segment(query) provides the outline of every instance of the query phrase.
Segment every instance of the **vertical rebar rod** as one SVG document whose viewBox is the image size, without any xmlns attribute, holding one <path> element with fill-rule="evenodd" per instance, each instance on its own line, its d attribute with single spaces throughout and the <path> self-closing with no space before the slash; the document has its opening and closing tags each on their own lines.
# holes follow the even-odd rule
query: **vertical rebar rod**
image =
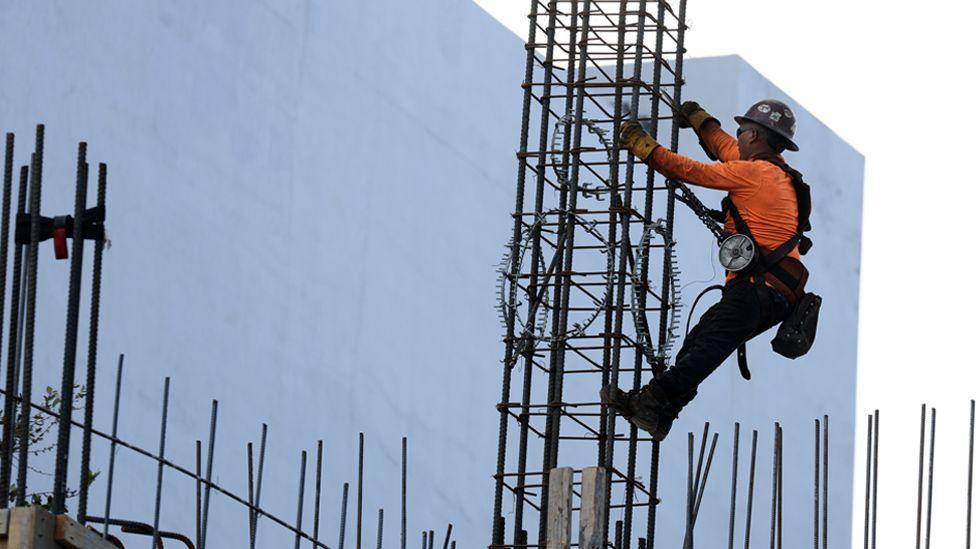
<svg viewBox="0 0 976 549">
<path fill-rule="evenodd" d="M 693 492 L 697 495 L 700 489 L 702 471 L 705 460 L 705 453 L 709 435 L 710 423 L 706 421 L 703 428 L 703 432 L 696 469 L 695 478 L 693 486 Z"/>
<path fill-rule="evenodd" d="M 603 340 L 601 386 L 619 387 L 619 352 L 615 355 L 614 334 L 619 333 L 615 328 L 618 315 L 617 300 L 620 281 L 612 276 L 606 276 L 604 326 L 601 336 Z M 624 239 L 617 236 L 619 221 L 616 209 L 619 205 L 619 191 L 616 174 L 619 166 L 619 145 L 615 145 L 609 165 L 613 173 L 608 174 L 608 182 L 611 186 L 611 205 L 607 227 L 607 247 L 605 251 L 610 261 L 616 259 L 618 243 L 622 246 Z M 598 464 L 610 471 L 615 470 L 616 412 L 614 408 L 601 406 L 601 426 L 600 435 L 602 439 L 598 445 Z M 580 90 L 567 90 L 567 111 L 575 114 L 576 95 L 585 95 L 585 83 L 581 81 Z M 575 33 L 577 26 L 577 2 L 572 2 L 573 14 L 572 28 L 574 33 L 571 47 L 575 53 L 579 42 Z M 614 92 L 613 123 L 615 127 L 619 124 L 618 89 Z M 613 474 L 606 477 L 606 497 L 608 502 L 612 501 Z M 629 524 L 631 517 L 626 516 L 628 510 L 627 493 L 633 490 L 629 482 L 625 486 L 625 521 Z M 566 146 L 565 162 L 569 163 L 575 150 Z M 604 511 L 604 524 L 610 525 L 610 505 Z M 636 439 L 636 428 L 629 424 L 630 438 Z M 609 541 L 609 528 L 605 528 L 605 543 Z M 618 21 L 617 27 L 618 39 L 623 26 Z M 607 269 L 609 275 L 615 264 L 609 262 Z M 561 200 L 560 209 L 566 208 L 566 200 Z M 623 48 L 617 47 L 618 61 Z M 620 263 L 617 259 L 616 265 L 619 274 Z M 582 41 L 590 40 L 585 33 Z M 588 61 L 582 56 L 581 65 Z M 574 105 L 569 109 L 570 97 Z M 614 136 L 618 133 L 611 129 Z M 567 188 L 561 197 L 566 195 Z M 615 306 L 609 306 L 612 301 Z"/>
<path fill-rule="evenodd" d="M 783 429 L 781 425 L 777 425 L 777 431 L 778 437 L 777 441 L 778 449 L 777 469 L 778 467 L 777 482 L 777 545 L 778 549 L 783 549 L 783 502 L 784 470 L 783 472 L 784 438 Z"/>
<path fill-rule="evenodd" d="M 674 95 L 672 99 L 672 105 L 681 105 L 681 87 L 683 71 L 683 49 L 685 0 L 681 0 L 679 7 L 680 11 L 674 73 L 675 77 Z M 665 247 L 662 275 L 662 286 L 661 290 L 662 302 L 662 309 L 659 327 L 659 341 L 663 342 L 667 336 L 668 323 L 667 318 L 668 303 L 666 298 L 670 290 L 670 270 L 672 266 L 671 247 Z M 665 229 L 669 238 L 673 235 L 673 226 L 675 199 L 675 186 L 672 178 L 666 178 L 665 182 L 667 189 L 666 216 L 666 225 Z M 671 128 L 670 151 L 678 151 L 679 127 L 678 123 L 672 123 Z"/>
<path fill-rule="evenodd" d="M 531 351 L 534 341 L 530 341 L 524 357 L 521 405 L 520 414 L 518 418 L 519 432 L 517 467 L 518 474 L 516 486 L 513 535 L 517 535 L 522 530 L 525 498 L 525 477 L 530 416 L 532 373 L 535 367 L 532 361 Z M 555 39 L 555 22 L 557 7 L 555 1 L 549 0 L 548 13 L 546 52 L 544 78 L 542 93 L 540 132 L 540 150 L 545 150 L 548 138 L 550 109 L 550 99 L 554 65 L 553 54 Z M 537 301 L 535 290 L 538 284 L 541 235 L 537 231 L 532 236 L 532 247 L 529 283 L 530 293 L 530 307 L 534 307 Z M 545 178 L 543 173 L 537 171 L 533 212 L 540 213 L 543 207 Z M 534 335 L 535 325 L 535 317 L 528 317 L 525 332 L 526 337 L 530 338 Z M 519 234 L 521 218 L 517 218 L 516 234 Z M 531 89 L 532 83 L 527 81 L 526 87 Z M 540 157 L 543 168 L 545 159 Z M 504 479 L 498 478 L 499 483 Z M 533 2 L 534 9 L 537 2 Z"/>
<path fill-rule="evenodd" d="M 531 0 L 529 18 L 531 22 L 526 50 L 524 85 L 521 123 L 515 212 L 512 243 L 517 248 L 522 230 L 522 213 L 524 201 L 524 193 L 528 159 L 527 155 L 529 135 L 532 98 L 532 84 L 535 61 L 534 48 L 537 26 L 535 21 L 538 11 L 538 0 Z M 503 543 L 504 533 L 502 513 L 508 427 L 508 409 L 500 405 L 499 412 L 499 430 L 493 513 L 492 544 L 499 545 Z M 503 370 L 501 404 L 508 404 L 511 394 L 511 379 L 516 359 L 514 355 L 515 322 L 508 322 L 505 340 L 505 355 Z M 405 532 L 405 523 L 406 517 L 404 512 L 401 518 L 401 549 L 406 549 Z M 518 262 L 514 260 L 512 276 L 518 276 Z"/>
<path fill-rule="evenodd" d="M 205 483 L 203 505 L 201 520 L 201 538 L 200 549 L 205 549 L 207 540 L 210 496 L 212 483 L 213 464 L 218 407 L 218 401 L 213 399 L 211 414 L 207 456 L 206 476 Z"/>
<path fill-rule="evenodd" d="M 703 498 L 709 474 L 718 440 L 718 433 L 714 433 L 713 436 L 700 486 L 696 495 L 695 507 L 693 512 L 692 523 L 692 527 L 694 528 Z"/>
<path fill-rule="evenodd" d="M 295 549 L 299 549 L 302 537 L 301 533 L 302 529 L 303 508 L 304 500 L 307 453 L 304 449 L 301 453 L 301 457 L 299 481 L 298 494 L 295 541 L 294 545 Z"/>
<path fill-rule="evenodd" d="M 382 549 L 383 536 L 384 520 L 384 511 L 381 507 L 378 512 L 377 541 L 376 545 L 377 549 Z"/>
<path fill-rule="evenodd" d="M 32 392 L 33 361 L 36 312 L 37 279 L 39 242 L 44 135 L 44 125 L 38 125 L 36 129 L 35 142 L 35 151 L 32 156 L 30 199 L 30 240 L 28 251 L 26 282 L 24 340 L 22 375 L 21 404 L 18 449 L 17 495 L 16 502 L 18 507 L 26 505 L 30 411 Z"/>
<path fill-rule="evenodd" d="M 543 451 L 543 463 L 542 502 L 548 502 L 548 472 L 558 462 L 559 436 L 561 428 L 562 408 L 559 404 L 562 400 L 566 349 L 565 336 L 568 324 L 571 277 L 556 273 L 553 285 L 551 314 L 555 320 L 551 327 L 554 342 L 550 346 L 550 356 L 547 401 L 551 405 L 546 409 L 545 433 Z M 560 273 L 571 273 L 574 259 L 575 217 L 565 215 L 566 210 L 573 211 L 577 200 L 576 187 L 571 180 L 568 185 L 562 185 L 559 194 L 559 212 L 557 227 L 557 245 L 553 255 L 552 266 L 561 265 Z M 544 177 L 548 160 L 545 154 L 540 156 L 536 171 Z M 544 539 L 547 528 L 544 514 L 540 514 L 540 540 Z M 573 19 L 570 32 L 572 42 L 575 38 L 576 6 L 573 2 L 572 7 Z M 575 62 L 575 44 L 570 44 L 569 61 Z M 549 147 L 547 131 L 545 143 L 540 143 L 542 151 Z M 576 98 L 567 86 L 567 107 L 571 97 Z M 571 157 L 571 164 L 580 159 Z M 543 503 L 543 509 L 547 509 L 548 503 Z M 581 60 L 585 65 L 585 55 Z"/>
<path fill-rule="evenodd" d="M 56 515 L 64 512 L 67 487 L 68 460 L 70 447 L 71 423 L 74 406 L 75 377 L 81 289 L 82 263 L 84 246 L 83 219 L 86 207 L 88 175 L 87 152 L 87 144 L 82 142 L 78 144 L 77 157 L 74 220 L 70 264 L 63 364 L 62 369 L 60 399 L 60 411 L 58 424 L 52 504 L 51 511 Z M 83 484 L 87 479 L 80 479 L 79 483 Z"/>
<path fill-rule="evenodd" d="M 669 303 L 667 296 L 670 295 L 671 273 L 673 267 L 672 247 L 666 246 L 664 252 L 661 293 L 662 299 L 662 310 L 660 315 L 659 332 L 659 345 L 663 345 L 666 340 L 669 326 L 668 312 L 674 304 Z M 686 0 L 680 0 L 679 9 L 674 71 L 675 79 L 673 94 L 673 105 L 680 105 L 683 80 L 683 65 L 686 4 Z M 674 214 L 676 196 L 674 182 L 670 179 L 666 179 L 667 194 L 665 228 L 669 241 L 673 236 Z M 680 130 L 678 123 L 672 123 L 671 128 L 670 150 L 674 151 L 678 150 Z"/>
<path fill-rule="evenodd" d="M 878 480 L 879 451 L 880 429 L 880 412 L 875 409 L 874 416 L 874 446 L 872 468 L 872 491 L 871 530 L 871 548 L 875 549 L 876 545 L 877 517 L 877 494 L 879 481 Z"/>
<path fill-rule="evenodd" d="M 342 497 L 340 511 L 339 537 L 338 544 L 338 549 L 343 549 L 345 541 L 346 522 L 348 497 L 349 483 L 347 482 L 343 484 Z"/>
<path fill-rule="evenodd" d="M 566 333 L 570 292 L 568 287 L 569 279 L 560 274 L 557 280 L 556 322 L 553 327 L 553 335 L 558 338 L 551 347 L 549 382 L 547 401 L 549 405 L 546 413 L 539 508 L 543 510 L 539 515 L 538 539 L 540 545 L 545 543 L 547 533 L 548 473 L 557 461 L 559 440 L 559 426 L 562 410 L 559 404 L 561 400 L 564 357 L 566 352 L 565 341 L 561 335 Z M 575 102 L 573 128 L 573 153 L 571 157 L 568 196 L 568 210 L 576 210 L 581 161 L 582 116 L 585 92 L 581 90 L 574 97 Z M 555 259 L 562 261 L 561 273 L 569 273 L 573 271 L 576 217 L 566 215 L 565 222 L 560 224 L 559 240 L 565 242 L 563 249 L 555 253 Z M 579 49 L 579 71 L 578 82 L 586 82 L 589 23 L 591 0 L 583 0 L 580 16 L 580 34 L 582 38 Z M 548 148 L 548 124 L 549 100 L 547 96 L 544 100 L 542 131 L 540 135 L 540 151 Z M 537 171 L 539 178 L 539 189 L 543 189 L 546 169 L 546 155 L 540 155 Z M 540 254 L 541 235 L 537 232 L 533 251 Z M 555 2 L 550 2 L 550 10 L 559 10 Z M 546 59 L 552 64 L 552 56 Z M 567 86 L 567 94 L 573 91 Z"/>
<path fill-rule="evenodd" d="M 632 253 L 630 245 L 630 223 L 633 200 L 633 154 L 625 153 L 625 166 L 622 190 L 620 186 L 620 156 L 619 135 L 621 126 L 624 86 L 614 86 L 613 103 L 613 138 L 615 148 L 608 172 L 612 206 L 622 206 L 619 213 L 611 212 L 609 242 L 617 242 L 616 229 L 619 223 L 620 233 L 616 280 L 608 276 L 608 283 L 615 282 L 612 295 L 614 300 L 614 328 L 611 333 L 618 334 L 623 332 L 624 312 L 624 298 L 629 279 L 627 275 L 628 261 Z M 636 463 L 636 448 L 637 434 L 635 426 L 630 425 L 627 449 L 627 482 L 625 486 L 624 513 L 624 545 L 629 547 L 633 513 L 634 484 L 628 480 L 634 479 Z M 615 83 L 624 82 L 624 55 L 626 46 L 625 37 L 627 26 L 627 0 L 621 0 L 618 10 Z M 619 386 L 619 372 L 621 359 L 622 337 L 613 337 L 611 341 L 611 385 Z M 613 465 L 612 457 L 616 438 L 615 419 L 607 434 L 610 447 L 608 453 L 608 465 Z M 638 91 L 636 84 L 642 71 L 641 60 L 635 57 L 633 70 L 636 74 L 633 79 L 635 83 L 631 88 L 631 102 Z M 635 46 L 638 55 L 643 53 L 644 26 L 638 22 Z M 641 353 L 635 352 L 634 387 L 639 387 L 640 377 Z M 612 497 L 612 484 L 608 474 L 607 485 L 607 498 Z M 644 10 L 638 10 L 642 17 Z M 579 91 L 585 95 L 585 88 Z M 609 418 L 616 418 L 612 412 Z M 609 254 L 618 251 L 611 249 Z"/>
<path fill-rule="evenodd" d="M 87 512 L 89 486 L 92 480 L 90 465 L 91 442 L 94 408 L 96 377 L 97 349 L 100 306 L 102 262 L 103 261 L 104 239 L 100 239 L 95 242 L 92 271 L 92 280 L 89 316 L 89 331 L 85 389 L 84 422 L 81 457 L 82 464 L 79 488 L 78 520 L 84 523 Z M 103 211 L 105 206 L 107 175 L 107 165 L 101 162 L 98 167 L 96 207 Z M 0 310 L 2 310 L 2 301 L 0 301 Z"/>
<path fill-rule="evenodd" d="M 323 441 L 318 439 L 317 444 L 316 473 L 313 524 L 313 539 L 317 545 L 318 541 L 320 519 L 321 487 L 322 483 L 323 463 Z"/>
<path fill-rule="evenodd" d="M 624 523 L 620 519 L 615 522 L 613 545 L 614 549 L 621 549 L 623 546 L 623 537 Z"/>
<path fill-rule="evenodd" d="M 920 433 L 917 490 L 916 521 L 916 549 L 921 549 L 922 508 L 923 486 L 924 464 L 925 433 L 926 413 L 926 405 L 922 403 L 921 410 Z"/>
<path fill-rule="evenodd" d="M 195 440 L 195 473 L 196 477 L 194 482 L 195 486 L 195 533 L 196 535 L 195 542 L 198 547 L 201 546 L 202 532 L 202 527 L 201 523 L 202 515 L 202 491 L 203 487 L 202 480 L 202 444 L 201 440 Z M 249 511 L 249 529 L 255 514 L 253 507 Z M 254 549 L 252 545 L 251 549 Z"/>
<path fill-rule="evenodd" d="M 5 139 L 5 146 L 2 191 L 2 212 L 0 212 L 0 348 L 2 348 L 2 331 L 6 291 L 7 264 L 9 245 L 10 209 L 12 198 L 13 175 L 14 167 L 13 163 L 15 139 L 13 133 L 7 133 Z M 5 401 L 13 401 L 14 397 L 13 392 L 7 392 L 4 397 Z M 0 503 L 0 508 L 6 508 L 6 500 Z M 9 422 L 9 416 L 5 416 L 4 422 Z M 11 293 L 17 290 L 15 286 Z"/>
<path fill-rule="evenodd" d="M 263 482 L 264 463 L 266 450 L 267 434 L 268 429 L 266 424 L 262 424 L 261 435 L 259 447 L 257 478 L 255 500 L 255 506 L 260 509 L 261 501 L 261 497 Z M 254 532 L 252 538 L 256 540 L 257 532 L 257 525 L 260 518 L 260 514 L 255 512 L 252 528 Z"/>
<path fill-rule="evenodd" d="M 5 386 L 2 433 L 0 437 L 0 509 L 8 508 L 11 467 L 13 427 L 15 421 L 16 363 L 15 359 L 17 315 L 19 305 L 22 256 L 22 246 L 15 243 L 11 290 L 10 335 Z M 2 221 L 0 221 L 0 333 L 2 333 L 3 321 L 4 298 L 6 291 L 6 278 L 12 193 L 13 161 L 15 140 L 13 133 L 7 133 L 6 140 L 2 205 Z M 20 179 L 20 195 L 17 214 L 21 214 L 23 209 L 26 177 L 25 170 L 22 168 Z"/>
<path fill-rule="evenodd" d="M 248 531 L 249 545 L 250 549 L 254 549 L 253 524 L 255 511 L 254 502 L 254 472 L 253 443 L 249 441 L 246 446 L 248 483 Z M 198 440 L 197 449 L 198 462 L 197 476 L 199 479 L 199 458 L 200 454 L 199 450 L 200 446 Z M 199 488 L 197 493 L 199 494 Z"/>
<path fill-rule="evenodd" d="M 601 438 L 598 448 L 597 465 L 611 471 L 614 454 L 613 435 L 616 427 L 613 423 L 616 412 L 613 408 L 601 406 L 599 434 Z M 575 65 L 578 42 L 578 2 L 570 2 L 571 13 L 569 48 L 570 56 L 566 82 L 575 82 Z M 603 320 L 603 345 L 601 363 L 607 365 L 612 363 L 612 338 L 615 312 L 613 307 L 604 307 Z M 616 214 L 611 212 L 607 230 L 607 244 L 606 253 L 615 256 L 616 240 Z M 601 386 L 614 386 L 618 379 L 619 369 L 603 367 L 601 373 Z M 569 121 L 574 114 L 575 100 L 575 90 L 569 89 L 566 94 L 564 117 Z M 570 165 L 572 151 L 570 146 L 564 145 L 562 160 L 564 168 Z M 615 282 L 613 278 L 608 276 L 606 280 L 606 298 L 610 299 L 614 290 Z M 572 126 L 567 124 L 563 144 L 572 143 Z M 560 195 L 560 209 L 565 211 L 567 198 L 566 188 Z M 607 502 L 611 499 L 612 475 L 607 475 Z M 604 523 L 609 524 L 610 510 L 608 504 L 604 516 Z M 607 536 L 609 540 L 609 530 Z"/>
<path fill-rule="evenodd" d="M 967 496 L 966 535 L 966 549 L 970 549 L 971 541 L 972 508 L 973 484 L 974 441 L 974 433 L 976 433 L 976 400 L 970 400 L 970 407 L 969 442 L 968 465 Z"/>
<path fill-rule="evenodd" d="M 679 0 L 679 10 L 677 16 L 677 39 L 675 56 L 673 102 L 680 105 L 683 79 L 683 65 L 686 12 L 687 0 Z M 672 255 L 670 247 L 666 247 L 664 253 L 661 290 L 662 302 L 659 329 L 659 342 L 664 342 L 667 332 L 667 315 L 670 309 L 667 299 L 670 288 L 670 270 L 672 266 Z M 673 186 L 666 183 L 667 189 L 665 228 L 669 240 L 673 237 L 675 194 Z M 650 492 L 656 495 L 659 478 L 659 460 L 660 452 L 659 443 L 655 441 L 652 445 L 650 484 Z M 648 531 L 648 549 L 654 549 L 655 539 L 656 508 L 652 505 L 649 510 Z M 672 124 L 671 151 L 677 151 L 679 139 L 678 124 Z M 658 111 L 660 101 L 659 76 L 653 94 L 652 107 L 653 111 Z M 657 42 L 655 69 L 659 71 L 663 61 L 661 57 L 663 48 L 660 38 Z M 661 27 L 666 27 L 664 20 L 666 16 L 664 2 L 658 2 L 659 7 L 657 24 Z M 652 193 L 653 175 L 649 174 L 648 179 L 647 192 Z M 654 115 L 651 124 L 656 133 L 658 116 Z M 663 370 L 663 364 L 655 366 L 656 370 Z"/>
<path fill-rule="evenodd" d="M 632 78 L 634 82 L 630 92 L 628 119 L 634 121 L 638 118 L 637 108 L 640 97 L 640 87 L 638 83 L 643 79 L 643 60 L 647 6 L 647 0 L 639 0 L 638 5 L 637 32 L 635 43 L 636 49 L 634 56 Z M 636 479 L 638 431 L 635 425 L 630 425 L 627 453 L 627 479 Z M 632 514 L 634 494 L 634 484 L 629 482 L 626 485 L 626 499 L 627 525 L 624 532 L 623 546 L 630 547 L 632 539 Z M 634 370 L 632 388 L 639 389 L 643 383 L 644 352 L 634 352 Z M 624 182 L 625 192 L 633 192 L 635 160 L 633 154 L 627 154 Z M 652 193 L 649 188 L 645 192 L 644 206 L 645 220 L 651 217 Z M 630 255 L 629 245 L 626 258 L 621 251 L 619 272 L 626 272 L 626 263 Z M 607 514 L 610 507 L 609 502 L 612 495 L 612 478 L 607 475 Z M 640 272 L 646 281 L 648 253 L 641 258 Z M 638 297 L 638 306 L 642 311 L 646 306 L 646 292 L 639 292 Z M 625 284 L 618 280 L 618 292 L 622 294 L 627 290 Z M 626 12 L 626 5 L 622 4 L 620 10 Z M 626 26 L 626 19 L 622 18 L 622 26 Z M 615 132 L 620 130 L 615 122 Z M 633 269 L 639 268 L 634 264 Z M 649 508 L 654 506 L 652 501 Z"/>
<path fill-rule="evenodd" d="M 102 536 L 104 538 L 108 536 L 109 522 L 111 515 L 111 506 L 114 477 L 115 459 L 117 446 L 118 424 L 120 401 L 121 383 L 124 360 L 124 354 L 120 354 L 117 367 L 112 422 L 112 439 L 110 445 L 108 473 L 106 488 L 104 520 Z"/>
<path fill-rule="evenodd" d="M 868 549 L 869 545 L 870 513 L 871 486 L 872 480 L 872 469 L 871 465 L 872 461 L 873 443 L 873 416 L 869 414 L 868 419 L 867 438 L 865 459 L 866 469 L 865 477 L 864 506 L 863 541 L 864 549 Z"/>
<path fill-rule="evenodd" d="M 814 420 L 815 432 L 814 472 L 813 523 L 813 545 L 814 549 L 819 549 L 819 539 L 820 519 L 819 515 L 820 505 L 819 496 L 820 498 L 820 466 L 821 444 L 821 430 L 820 419 Z"/>
<path fill-rule="evenodd" d="M 453 529 L 453 524 L 449 522 L 447 529 L 443 546 L 443 549 L 448 549 Z"/>
<path fill-rule="evenodd" d="M 823 417 L 823 492 L 822 515 L 822 543 L 823 549 L 828 549 L 828 528 L 829 476 L 829 416 L 825 414 Z"/>
<path fill-rule="evenodd" d="M 733 441 L 733 454 L 732 465 L 731 488 L 729 515 L 728 542 L 728 549 L 733 549 L 734 545 L 734 536 L 736 508 L 737 484 L 738 470 L 740 427 L 739 422 L 735 422 L 734 426 Z"/>
<path fill-rule="evenodd" d="M 428 545 L 429 549 L 433 549 L 434 545 L 435 535 L 434 529 L 429 531 L 428 540 Z"/>
<path fill-rule="evenodd" d="M 666 6 L 664 2 L 657 2 L 657 13 L 655 23 L 655 57 L 653 67 L 651 103 L 651 116 L 649 132 L 654 138 L 658 138 L 660 105 L 660 92 L 663 60 L 659 56 L 663 49 L 663 41 L 665 29 Z M 646 538 L 647 549 L 654 549 L 657 511 L 656 503 L 659 479 L 660 453 L 660 442 L 652 441 L 651 460 L 649 476 L 649 490 L 651 494 L 651 502 L 648 507 L 648 512 Z M 654 197 L 653 184 L 656 176 L 654 169 L 647 169 L 644 219 L 652 219 Z M 649 259 L 646 253 L 641 265 L 641 273 L 647 273 L 649 269 Z M 653 377 L 659 374 L 664 364 L 651 364 Z M 636 101 L 633 106 L 636 115 L 638 110 Z M 643 283 L 647 284 L 646 275 Z M 648 332 L 651 326 L 647 326 Z"/>
<path fill-rule="evenodd" d="M 406 549 L 407 515 L 407 446 L 408 444 L 407 437 L 403 436 L 401 442 L 401 502 L 400 541 L 400 549 Z M 500 526 L 503 531 L 503 521 Z M 501 538 L 498 543 L 502 542 Z"/>
<path fill-rule="evenodd" d="M 752 435 L 751 453 L 749 475 L 747 501 L 746 520 L 744 538 L 744 549 L 749 549 L 750 542 L 754 492 L 755 484 L 756 462 L 757 454 L 758 434 L 758 430 L 753 430 Z"/>
<path fill-rule="evenodd" d="M 694 462 L 694 433 L 688 432 L 688 450 L 687 493 L 685 528 L 685 535 L 683 545 L 683 549 L 690 549 L 691 539 L 689 535 L 692 527 L 692 519 L 694 500 L 694 482 L 693 478 Z"/>
<path fill-rule="evenodd" d="M 363 499 L 363 481 L 364 459 L 364 435 L 361 431 L 359 434 L 358 467 L 357 502 L 356 544 L 356 549 L 361 549 L 362 535 L 362 521 Z"/>
<path fill-rule="evenodd" d="M 936 416 L 937 410 L 933 407 L 931 411 L 931 432 L 929 442 L 929 460 L 928 481 L 926 523 L 926 531 L 925 548 L 929 549 L 930 545 L 930 540 L 932 517 L 932 505 L 934 481 L 934 467 L 936 424 Z"/>
<path fill-rule="evenodd" d="M 770 535 L 770 549 L 775 549 L 776 545 L 776 527 L 778 472 L 778 454 L 779 450 L 778 441 L 778 435 L 779 425 L 777 422 L 774 426 L 773 450 L 772 469 L 771 496 L 771 512 Z"/>
<path fill-rule="evenodd" d="M 161 504 L 163 482 L 166 434 L 168 414 L 168 406 L 170 383 L 170 378 L 166 377 L 164 381 L 164 387 L 161 419 L 160 438 L 155 494 L 152 535 L 153 535 L 153 548 L 159 546 L 160 542 L 160 535 L 159 528 Z"/>
<path fill-rule="evenodd" d="M 427 539 L 428 535 L 427 531 L 423 531 L 422 534 L 422 549 L 427 549 L 428 544 Z"/>
</svg>

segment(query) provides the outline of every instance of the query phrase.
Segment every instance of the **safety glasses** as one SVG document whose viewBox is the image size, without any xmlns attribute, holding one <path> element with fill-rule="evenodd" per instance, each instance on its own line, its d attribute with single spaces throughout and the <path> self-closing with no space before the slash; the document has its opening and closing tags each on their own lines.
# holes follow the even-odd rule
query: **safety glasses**
<svg viewBox="0 0 976 549">
<path fill-rule="evenodd" d="M 754 128 L 740 127 L 736 130 L 736 137 L 738 138 L 740 137 L 747 132 L 754 130 Z"/>
</svg>

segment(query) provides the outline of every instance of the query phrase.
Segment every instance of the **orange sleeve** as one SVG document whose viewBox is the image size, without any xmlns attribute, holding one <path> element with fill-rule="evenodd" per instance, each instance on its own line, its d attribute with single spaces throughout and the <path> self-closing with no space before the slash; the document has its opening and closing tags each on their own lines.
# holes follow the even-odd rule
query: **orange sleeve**
<svg viewBox="0 0 976 549">
<path fill-rule="evenodd" d="M 701 141 L 723 162 L 727 162 L 740 160 L 740 155 L 737 140 L 723 130 L 717 122 L 715 123 L 706 123 L 701 129 Z"/>
<path fill-rule="evenodd" d="M 672 152 L 662 146 L 658 146 L 652 152 L 649 165 L 657 171 L 669 178 L 681 180 L 696 185 L 717 190 L 746 192 L 758 188 L 757 178 L 750 171 L 752 162 L 737 161 L 722 163 L 703 163 Z"/>
</svg>

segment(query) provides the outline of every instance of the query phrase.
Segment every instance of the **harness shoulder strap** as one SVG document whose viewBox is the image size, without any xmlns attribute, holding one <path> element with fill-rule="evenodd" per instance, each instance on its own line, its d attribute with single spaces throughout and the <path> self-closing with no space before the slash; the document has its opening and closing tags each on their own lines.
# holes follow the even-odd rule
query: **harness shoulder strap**
<svg viewBox="0 0 976 549">
<path fill-rule="evenodd" d="M 754 240 L 755 240 L 746 222 L 742 217 L 740 212 L 734 203 L 730 192 L 722 201 L 723 212 L 731 216 L 737 232 L 745 235 Z"/>
</svg>

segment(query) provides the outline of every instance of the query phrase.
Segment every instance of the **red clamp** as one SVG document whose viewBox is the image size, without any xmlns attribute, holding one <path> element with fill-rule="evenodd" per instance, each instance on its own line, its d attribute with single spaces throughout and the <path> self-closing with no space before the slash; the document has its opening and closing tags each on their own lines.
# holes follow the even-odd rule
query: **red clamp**
<svg viewBox="0 0 976 549">
<path fill-rule="evenodd" d="M 55 218 L 54 223 L 54 227 L 52 236 L 54 248 L 55 256 L 57 260 L 67 259 L 69 256 L 67 242 L 67 216 L 60 216 Z"/>
</svg>

